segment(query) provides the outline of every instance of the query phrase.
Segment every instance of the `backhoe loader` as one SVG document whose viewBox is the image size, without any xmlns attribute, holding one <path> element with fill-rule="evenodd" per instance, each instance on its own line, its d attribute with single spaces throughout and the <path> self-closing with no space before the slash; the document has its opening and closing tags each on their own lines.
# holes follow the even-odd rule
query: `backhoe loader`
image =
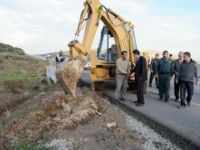
<svg viewBox="0 0 200 150">
<path fill-rule="evenodd" d="M 74 40 L 69 43 L 71 61 L 65 65 L 64 69 L 62 74 L 63 80 L 69 92 L 75 97 L 76 86 L 79 79 L 83 70 L 86 60 L 89 56 L 91 62 L 90 77 L 91 81 L 94 86 L 96 82 L 110 80 L 114 79 L 115 75 L 116 60 L 120 55 L 121 51 L 127 51 L 129 60 L 132 65 L 134 64 L 134 59 L 132 51 L 137 48 L 134 31 L 134 25 L 130 22 L 125 20 L 120 16 L 110 9 L 107 8 L 98 1 L 100 0 L 86 0 L 84 4 L 84 8 L 80 16 L 80 18 L 76 32 Z M 101 36 L 98 48 L 96 49 L 92 48 L 92 46 L 97 30 L 99 27 L 100 21 L 102 21 L 104 25 L 101 32 Z M 78 39 L 83 31 L 83 38 L 80 42 Z"/>
</svg>

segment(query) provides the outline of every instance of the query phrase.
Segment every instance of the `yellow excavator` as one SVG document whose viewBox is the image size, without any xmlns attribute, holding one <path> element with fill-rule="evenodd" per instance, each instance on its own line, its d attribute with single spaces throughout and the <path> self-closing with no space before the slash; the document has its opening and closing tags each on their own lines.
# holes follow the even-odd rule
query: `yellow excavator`
<svg viewBox="0 0 200 150">
<path fill-rule="evenodd" d="M 120 55 L 121 51 L 127 51 L 131 65 L 135 64 L 134 63 L 134 59 L 132 51 L 137 48 L 135 37 L 134 29 L 134 25 L 130 22 L 125 20 L 120 16 L 110 9 L 107 8 L 98 1 L 100 0 L 86 0 L 84 4 L 84 8 L 81 14 L 77 29 L 75 35 L 75 39 L 69 43 L 71 61 L 65 65 L 62 75 L 66 87 L 75 98 L 76 85 L 79 79 L 84 67 L 85 61 L 89 58 L 91 63 L 90 72 L 90 78 L 94 86 L 96 82 L 110 80 L 114 79 L 115 76 L 116 60 Z M 99 25 L 101 21 L 103 23 L 103 27 L 101 31 L 101 36 L 98 48 L 93 50 L 92 46 L 97 30 L 100 26 Z M 80 41 L 78 40 L 82 31 L 83 33 L 82 40 Z"/>
</svg>

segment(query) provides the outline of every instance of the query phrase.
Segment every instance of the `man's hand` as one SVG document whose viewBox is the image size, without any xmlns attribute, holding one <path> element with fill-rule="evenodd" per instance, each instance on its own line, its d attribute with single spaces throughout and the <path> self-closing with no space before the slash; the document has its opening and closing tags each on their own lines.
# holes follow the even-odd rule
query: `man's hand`
<svg viewBox="0 0 200 150">
<path fill-rule="evenodd" d="M 158 78 L 158 74 L 155 74 L 155 77 Z"/>
<path fill-rule="evenodd" d="M 176 79 L 175 82 L 177 85 L 179 83 L 178 79 Z"/>
</svg>

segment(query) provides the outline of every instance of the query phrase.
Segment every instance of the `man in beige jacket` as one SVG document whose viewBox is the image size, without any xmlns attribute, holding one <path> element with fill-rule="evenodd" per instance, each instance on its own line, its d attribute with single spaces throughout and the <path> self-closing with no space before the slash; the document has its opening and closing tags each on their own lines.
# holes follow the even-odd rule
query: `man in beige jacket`
<svg viewBox="0 0 200 150">
<path fill-rule="evenodd" d="M 125 95 L 127 88 L 128 75 L 130 71 L 130 63 L 127 57 L 127 51 L 122 51 L 121 53 L 121 57 L 118 58 L 116 62 L 116 81 L 115 98 L 116 100 L 120 100 L 124 101 L 125 99 Z"/>
</svg>

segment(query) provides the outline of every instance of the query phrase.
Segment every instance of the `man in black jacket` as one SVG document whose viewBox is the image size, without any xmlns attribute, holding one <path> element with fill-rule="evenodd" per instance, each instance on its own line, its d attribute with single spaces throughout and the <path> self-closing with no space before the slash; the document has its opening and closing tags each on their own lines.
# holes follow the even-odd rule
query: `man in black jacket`
<svg viewBox="0 0 200 150">
<path fill-rule="evenodd" d="M 136 86 L 137 92 L 137 101 L 135 101 L 136 105 L 137 106 L 141 106 L 145 104 L 144 99 L 144 85 L 147 80 L 147 64 L 146 59 L 142 56 L 140 56 L 140 54 L 139 50 L 134 50 L 133 52 L 135 59 L 135 63 L 136 65 L 134 69 L 135 75 Z"/>
<path fill-rule="evenodd" d="M 180 108 L 186 106 L 185 101 L 186 98 L 188 106 L 190 106 L 190 102 L 191 102 L 194 90 L 194 83 L 198 84 L 198 77 L 197 66 L 196 62 L 191 59 L 191 54 L 189 52 L 185 52 L 184 55 L 184 61 L 181 63 L 179 71 L 179 77 L 180 87 L 181 99 L 181 103 Z M 187 92 L 187 99 L 186 96 L 186 90 Z"/>
</svg>

